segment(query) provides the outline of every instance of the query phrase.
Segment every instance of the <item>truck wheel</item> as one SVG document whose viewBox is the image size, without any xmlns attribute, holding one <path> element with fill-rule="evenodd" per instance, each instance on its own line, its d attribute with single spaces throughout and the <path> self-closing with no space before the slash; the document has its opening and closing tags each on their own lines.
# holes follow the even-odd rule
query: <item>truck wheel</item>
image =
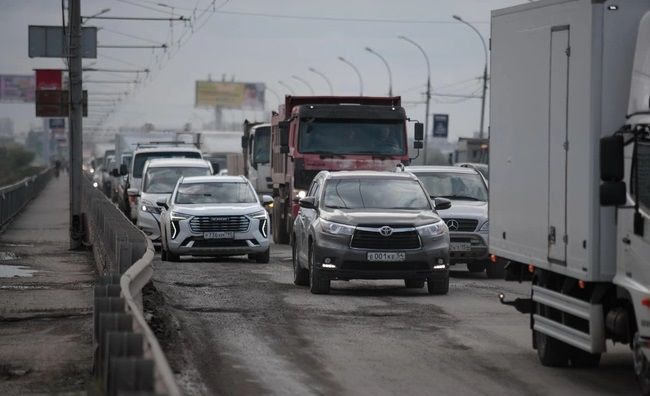
<svg viewBox="0 0 650 396">
<path fill-rule="evenodd" d="M 419 289 L 424 287 L 425 282 L 424 280 L 412 279 L 405 279 L 405 287 L 408 288 Z"/>
<path fill-rule="evenodd" d="M 505 261 L 501 259 L 497 259 L 494 263 L 489 260 L 486 261 L 486 273 L 488 278 L 493 279 L 504 279 L 505 275 Z"/>
<path fill-rule="evenodd" d="M 468 271 L 472 273 L 478 273 L 484 271 L 486 268 L 485 262 L 477 261 L 475 262 L 468 262 L 467 265 Z"/>
<path fill-rule="evenodd" d="M 301 267 L 298 261 L 297 250 L 295 243 L 295 237 L 292 246 L 292 259 L 294 280 L 293 281 L 295 285 L 302 286 L 309 286 L 310 282 L 309 281 L 309 271 Z"/>
<path fill-rule="evenodd" d="M 309 252 L 309 264 L 310 272 L 309 270 L 310 280 L 310 292 L 313 294 L 329 294 L 330 290 L 330 279 L 322 279 L 317 272 L 314 267 L 314 250 L 312 245 L 310 245 Z"/>
<path fill-rule="evenodd" d="M 432 295 L 444 295 L 448 293 L 449 287 L 449 278 L 448 276 L 443 280 L 437 280 L 427 279 L 427 285 L 428 293 Z"/>
<path fill-rule="evenodd" d="M 569 345 L 556 339 L 535 330 L 534 334 L 536 341 L 538 357 L 542 365 L 550 367 L 564 367 L 568 365 L 570 347 Z"/>
<path fill-rule="evenodd" d="M 569 359 L 573 367 L 578 368 L 594 368 L 598 367 L 601 359 L 601 354 L 597 353 L 593 354 L 582 350 L 578 348 L 573 347 L 569 355 Z"/>
<path fill-rule="evenodd" d="M 646 358 L 642 349 L 639 331 L 635 332 L 632 344 L 634 369 L 637 380 L 641 389 L 641 394 L 645 396 L 650 395 L 650 364 Z"/>
</svg>

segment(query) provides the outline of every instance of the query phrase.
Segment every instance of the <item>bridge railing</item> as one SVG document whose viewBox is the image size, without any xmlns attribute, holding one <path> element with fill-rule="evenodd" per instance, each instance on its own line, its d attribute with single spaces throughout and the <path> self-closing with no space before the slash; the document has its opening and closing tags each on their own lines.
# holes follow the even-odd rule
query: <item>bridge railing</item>
<svg viewBox="0 0 650 396">
<path fill-rule="evenodd" d="M 107 394 L 111 395 L 131 392 L 180 395 L 168 362 L 153 332 L 148 325 L 143 315 L 142 289 L 151 279 L 153 272 L 154 249 L 150 240 L 115 206 L 97 189 L 93 187 L 90 180 L 83 179 L 83 208 L 87 233 L 87 242 L 92 245 L 96 263 L 101 276 L 99 284 L 95 288 L 94 315 L 95 375 L 97 384 Z"/>
<path fill-rule="evenodd" d="M 42 191 L 47 183 L 51 178 L 53 172 L 52 168 L 48 168 L 35 175 L 23 179 L 11 185 L 0 187 L 0 230 L 13 219 L 25 206 L 30 201 Z"/>
</svg>

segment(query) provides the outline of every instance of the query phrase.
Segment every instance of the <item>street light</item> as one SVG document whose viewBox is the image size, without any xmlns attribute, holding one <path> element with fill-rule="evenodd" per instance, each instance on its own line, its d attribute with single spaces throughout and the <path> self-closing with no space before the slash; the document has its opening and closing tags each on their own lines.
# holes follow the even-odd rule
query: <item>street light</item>
<svg viewBox="0 0 650 396">
<path fill-rule="evenodd" d="M 363 82 L 361 74 L 357 67 L 353 64 L 341 56 L 339 56 L 338 59 L 343 62 L 350 66 L 355 72 L 357 75 L 359 80 L 360 90 L 360 96 L 363 96 Z"/>
<path fill-rule="evenodd" d="M 485 61 L 483 75 L 482 100 L 480 122 L 479 137 L 482 138 L 484 137 L 484 118 L 485 114 L 486 92 L 487 88 L 488 68 L 488 50 L 486 42 L 484 38 L 477 28 L 471 24 L 464 20 L 458 15 L 453 15 L 453 18 L 466 25 L 472 29 L 480 38 L 483 46 L 484 51 Z"/>
<path fill-rule="evenodd" d="M 425 130 L 423 143 L 424 147 L 423 159 L 425 165 L 427 162 L 427 156 L 428 148 L 427 139 L 429 131 L 428 124 L 429 126 L 429 113 L 431 94 L 431 85 L 430 64 L 429 59 L 426 53 L 422 47 L 414 41 L 402 35 L 397 38 L 407 41 L 418 48 L 424 57 L 426 62 L 427 68 L 427 82 L 426 99 L 425 122 L 424 128 Z"/>
<path fill-rule="evenodd" d="M 369 47 L 366 47 L 365 50 L 372 54 L 376 55 L 385 65 L 388 72 L 389 82 L 389 89 L 388 96 L 392 97 L 392 75 L 390 67 L 388 63 L 384 57 Z"/>
<path fill-rule="evenodd" d="M 333 87 L 330 80 L 329 79 L 325 74 L 319 71 L 312 67 L 311 66 L 308 70 L 322 77 L 326 82 L 329 88 L 330 94 L 331 95 L 333 95 Z"/>
<path fill-rule="evenodd" d="M 293 95 L 295 95 L 295 90 L 290 86 L 284 82 L 280 80 L 278 80 L 278 84 L 284 87 Z"/>
<path fill-rule="evenodd" d="M 316 95 L 315 94 L 313 87 L 304 79 L 296 75 L 292 75 L 291 77 L 296 80 L 301 82 L 302 83 L 306 86 L 307 86 L 310 91 L 312 95 Z"/>
</svg>

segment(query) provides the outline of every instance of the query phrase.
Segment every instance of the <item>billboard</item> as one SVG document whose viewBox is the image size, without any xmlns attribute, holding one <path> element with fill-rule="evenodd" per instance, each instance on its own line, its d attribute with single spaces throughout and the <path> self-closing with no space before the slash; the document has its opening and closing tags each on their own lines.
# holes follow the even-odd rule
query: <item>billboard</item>
<svg viewBox="0 0 650 396">
<path fill-rule="evenodd" d="M 35 79 L 33 75 L 0 75 L 0 102 L 7 103 L 33 103 L 35 100 Z"/>
<path fill-rule="evenodd" d="M 447 114 L 433 114 L 433 137 L 448 138 L 449 115 Z"/>
<path fill-rule="evenodd" d="M 262 83 L 220 82 L 214 81 L 196 81 L 195 106 L 200 107 L 219 107 L 229 109 L 264 110 L 264 95 L 265 85 Z"/>
</svg>

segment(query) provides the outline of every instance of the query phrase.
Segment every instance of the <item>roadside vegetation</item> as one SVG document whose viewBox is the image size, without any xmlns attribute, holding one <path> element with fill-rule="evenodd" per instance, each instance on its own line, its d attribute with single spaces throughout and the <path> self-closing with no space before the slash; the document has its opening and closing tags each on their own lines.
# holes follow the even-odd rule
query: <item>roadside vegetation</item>
<svg viewBox="0 0 650 396">
<path fill-rule="evenodd" d="M 0 187 L 14 183 L 26 177 L 33 175 L 44 168 L 31 165 L 34 158 L 34 153 L 18 145 L 4 145 L 0 147 Z"/>
</svg>

